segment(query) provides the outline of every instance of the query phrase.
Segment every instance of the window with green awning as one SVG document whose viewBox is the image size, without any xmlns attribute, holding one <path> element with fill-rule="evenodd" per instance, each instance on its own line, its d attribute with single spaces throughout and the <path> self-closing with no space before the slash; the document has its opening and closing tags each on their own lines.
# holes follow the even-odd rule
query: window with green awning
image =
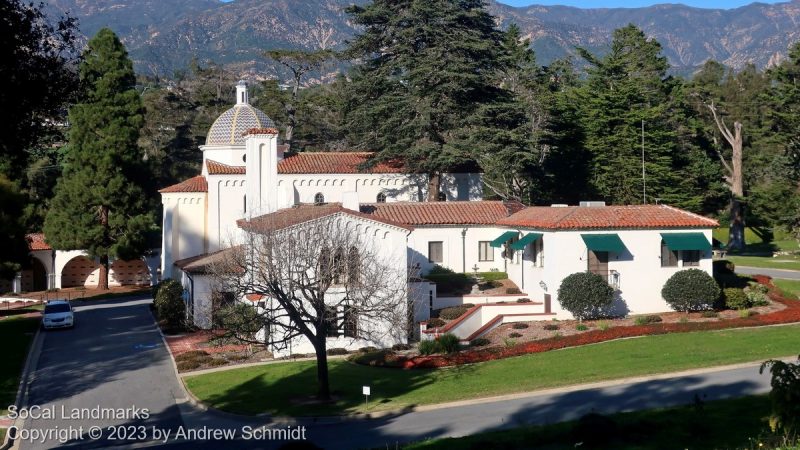
<svg viewBox="0 0 800 450">
<path fill-rule="evenodd" d="M 581 234 L 581 236 L 586 245 L 589 250 L 603 252 L 607 252 L 622 253 L 626 248 L 618 234 Z"/>
<path fill-rule="evenodd" d="M 542 233 L 528 233 L 523 237 L 519 240 L 511 244 L 510 248 L 514 250 L 523 250 L 527 245 L 532 243 L 542 237 Z"/>
<path fill-rule="evenodd" d="M 707 251 L 712 248 L 710 243 L 703 233 L 697 232 L 688 232 L 686 233 L 661 233 L 662 238 L 669 249 L 674 251 L 695 250 Z"/>
<path fill-rule="evenodd" d="M 497 238 L 490 242 L 490 246 L 498 248 L 500 247 L 509 240 L 517 236 L 519 232 L 515 231 L 508 231 L 505 232 Z"/>
</svg>

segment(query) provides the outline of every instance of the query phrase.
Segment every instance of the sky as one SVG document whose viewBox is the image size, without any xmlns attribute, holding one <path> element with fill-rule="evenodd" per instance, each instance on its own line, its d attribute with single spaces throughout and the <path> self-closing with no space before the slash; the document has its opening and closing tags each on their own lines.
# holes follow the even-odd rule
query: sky
<svg viewBox="0 0 800 450">
<path fill-rule="evenodd" d="M 528 0 L 498 0 L 502 3 L 514 6 L 525 6 L 533 4 L 544 5 L 561 5 L 578 7 L 583 8 L 603 8 L 626 7 L 639 7 L 662 3 L 679 3 L 695 7 L 706 8 L 717 8 L 730 9 L 746 5 L 753 2 L 753 0 L 667 0 L 658 1 L 638 0 Z M 761 0 L 762 3 L 778 3 L 778 0 Z"/>
</svg>

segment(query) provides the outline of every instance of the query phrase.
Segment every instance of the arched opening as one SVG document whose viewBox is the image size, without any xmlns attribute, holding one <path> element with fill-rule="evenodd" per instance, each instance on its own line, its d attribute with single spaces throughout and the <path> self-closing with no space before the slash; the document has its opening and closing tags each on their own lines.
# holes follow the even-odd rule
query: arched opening
<svg viewBox="0 0 800 450">
<path fill-rule="evenodd" d="M 109 283 L 123 286 L 127 285 L 146 286 L 150 284 L 150 273 L 145 261 L 140 259 L 136 260 L 131 260 L 127 261 L 119 260 L 114 261 L 110 268 L 110 276 Z"/>
<path fill-rule="evenodd" d="M 320 192 L 319 192 L 315 194 L 314 198 L 314 202 L 316 205 L 320 205 L 325 203 L 325 199 L 323 194 Z"/>
<path fill-rule="evenodd" d="M 386 194 L 383 192 L 379 192 L 376 198 L 377 203 L 385 203 L 387 198 Z"/>
<path fill-rule="evenodd" d="M 31 257 L 28 265 L 21 273 L 21 287 L 22 291 L 27 292 L 43 291 L 47 289 L 47 272 L 43 263 L 38 259 L 34 257 Z"/>
<path fill-rule="evenodd" d="M 71 259 L 64 267 L 61 273 L 61 288 L 85 286 L 94 286 L 98 285 L 99 265 L 92 260 L 85 256 L 78 256 Z"/>
</svg>

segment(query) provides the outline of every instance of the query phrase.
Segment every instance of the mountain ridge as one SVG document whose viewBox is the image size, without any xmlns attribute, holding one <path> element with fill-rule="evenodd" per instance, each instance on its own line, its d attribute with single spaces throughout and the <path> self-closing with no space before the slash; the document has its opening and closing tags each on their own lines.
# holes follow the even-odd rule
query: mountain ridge
<svg viewBox="0 0 800 450">
<path fill-rule="evenodd" d="M 343 9 L 354 2 L 363 4 L 367 0 L 237 0 L 226 3 L 215 0 L 48 0 L 53 15 L 68 12 L 78 18 L 82 33 L 88 37 L 105 25 L 118 33 L 128 48 L 139 74 L 163 76 L 185 67 L 194 56 L 202 61 L 211 60 L 225 64 L 243 76 L 256 77 L 273 76 L 272 68 L 261 55 L 264 50 L 278 48 L 340 48 L 358 31 Z M 687 74 L 708 59 L 715 59 L 738 70 L 749 62 L 765 68 L 781 60 L 791 44 L 800 40 L 800 0 L 771 4 L 755 3 L 729 10 L 696 8 L 680 4 L 662 4 L 638 8 L 584 8 L 536 5 L 513 7 L 491 0 L 487 6 L 503 28 L 512 23 L 518 24 L 525 36 L 530 38 L 540 64 L 546 64 L 554 59 L 576 54 L 575 46 L 601 53 L 607 49 L 614 29 L 632 23 L 642 28 L 647 35 L 658 40 L 675 71 Z"/>
</svg>

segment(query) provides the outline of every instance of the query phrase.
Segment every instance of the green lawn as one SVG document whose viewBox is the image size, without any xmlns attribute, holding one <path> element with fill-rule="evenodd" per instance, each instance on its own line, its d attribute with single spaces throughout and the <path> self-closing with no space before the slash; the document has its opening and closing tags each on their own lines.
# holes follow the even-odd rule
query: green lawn
<svg viewBox="0 0 800 450">
<path fill-rule="evenodd" d="M 785 295 L 796 298 L 800 298 L 800 280 L 774 279 L 772 281 Z"/>
<path fill-rule="evenodd" d="M 3 344 L 2 356 L 3 360 L 0 366 L 0 416 L 7 413 L 6 407 L 15 401 L 21 371 L 25 361 L 29 345 L 39 324 L 39 318 L 19 318 L 11 317 L 0 321 L 0 340 Z"/>
<path fill-rule="evenodd" d="M 759 442 L 772 449 L 766 439 L 769 435 L 769 428 L 765 422 L 770 410 L 769 401 L 765 395 L 738 399 L 709 402 L 704 404 L 665 409 L 626 413 L 608 416 L 609 421 L 603 426 L 583 432 L 576 422 L 571 422 L 542 426 L 527 426 L 506 430 L 493 431 L 465 437 L 423 441 L 403 447 L 415 450 L 486 449 L 550 449 L 583 448 L 619 450 L 727 449 L 746 449 L 759 448 Z M 589 439 L 596 438 L 601 442 L 587 442 L 587 433 Z M 576 447 L 579 442 L 585 443 Z"/>
<path fill-rule="evenodd" d="M 404 370 L 363 366 L 340 360 L 330 362 L 331 387 L 337 400 L 333 404 L 307 404 L 316 387 L 315 363 L 307 361 L 275 364 L 230 370 L 185 378 L 186 386 L 204 402 L 219 409 L 245 414 L 268 413 L 284 415 L 317 415 L 398 409 L 412 405 L 430 404 L 534 390 L 611 379 L 752 361 L 796 354 L 800 351 L 800 344 L 797 338 L 800 325 L 776 327 L 673 334 L 622 340 L 438 370 Z M 361 389 L 362 385 L 371 385 L 372 393 L 369 405 L 365 407 Z"/>
<path fill-rule="evenodd" d="M 796 270 L 800 270 L 800 257 L 793 255 L 782 255 L 777 257 L 765 256 L 743 256 L 727 255 L 725 259 L 729 260 L 738 266 L 747 266 L 763 268 L 785 269 Z"/>
</svg>

